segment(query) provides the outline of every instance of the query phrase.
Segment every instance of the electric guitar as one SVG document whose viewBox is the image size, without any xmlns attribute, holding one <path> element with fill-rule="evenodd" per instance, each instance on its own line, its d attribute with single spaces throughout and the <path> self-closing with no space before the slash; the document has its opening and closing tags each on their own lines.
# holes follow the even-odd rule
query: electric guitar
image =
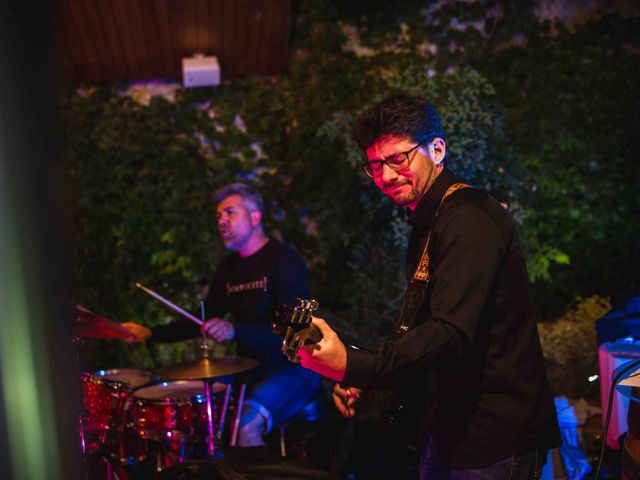
<svg viewBox="0 0 640 480">
<path fill-rule="evenodd" d="M 287 358 L 292 362 L 299 363 L 298 350 L 301 346 L 317 343 L 322 339 L 321 333 L 315 326 L 311 325 L 312 314 L 318 309 L 319 304 L 315 299 L 308 300 L 296 298 L 293 306 L 284 305 L 280 305 L 275 313 L 275 318 L 272 324 L 272 330 L 274 334 L 283 338 L 282 351 Z"/>
<path fill-rule="evenodd" d="M 376 404 L 373 409 L 379 411 L 374 415 L 390 428 L 395 439 L 412 448 L 417 448 L 416 440 L 422 414 L 426 405 L 426 400 L 423 392 L 410 383 L 393 391 L 379 391 L 372 394 L 377 398 L 371 402 Z M 275 313 L 275 319 L 272 325 L 272 332 L 282 338 L 282 351 L 289 360 L 295 363 L 299 363 L 298 350 L 301 346 L 313 344 L 319 342 L 322 338 L 320 331 L 311 324 L 312 315 L 319 307 L 317 300 L 307 300 L 296 298 L 292 306 L 280 305 Z"/>
</svg>

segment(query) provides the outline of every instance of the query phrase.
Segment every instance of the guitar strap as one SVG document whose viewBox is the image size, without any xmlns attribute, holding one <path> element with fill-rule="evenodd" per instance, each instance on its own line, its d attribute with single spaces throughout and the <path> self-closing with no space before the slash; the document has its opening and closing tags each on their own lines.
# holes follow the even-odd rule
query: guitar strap
<svg viewBox="0 0 640 480">
<path fill-rule="evenodd" d="M 465 188 L 474 188 L 469 185 L 462 183 L 455 183 L 448 188 L 439 203 L 433 223 L 426 240 L 420 260 L 405 292 L 401 312 L 395 327 L 392 338 L 398 338 L 415 326 L 417 316 L 426 300 L 430 284 L 429 265 L 429 248 L 431 236 L 439 212 L 444 200 L 456 191 Z"/>
</svg>

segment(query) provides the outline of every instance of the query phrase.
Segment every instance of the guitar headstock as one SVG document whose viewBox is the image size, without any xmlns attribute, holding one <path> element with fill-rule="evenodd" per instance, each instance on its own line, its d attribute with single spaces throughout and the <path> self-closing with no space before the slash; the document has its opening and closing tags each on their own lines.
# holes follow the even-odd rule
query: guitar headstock
<svg viewBox="0 0 640 480">
<path fill-rule="evenodd" d="M 299 362 L 297 351 L 303 344 L 315 343 L 322 339 L 319 331 L 315 327 L 311 325 L 312 314 L 318 309 L 319 305 L 317 301 L 312 299 L 309 300 L 296 298 L 293 306 L 284 305 L 280 305 L 275 313 L 275 318 L 272 327 L 273 333 L 283 338 L 282 351 L 289 360 L 295 363 Z"/>
</svg>

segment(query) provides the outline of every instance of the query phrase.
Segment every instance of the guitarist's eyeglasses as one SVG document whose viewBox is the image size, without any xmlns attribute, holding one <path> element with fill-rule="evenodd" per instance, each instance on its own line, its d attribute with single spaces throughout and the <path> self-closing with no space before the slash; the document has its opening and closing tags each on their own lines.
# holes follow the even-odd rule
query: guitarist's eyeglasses
<svg viewBox="0 0 640 480">
<path fill-rule="evenodd" d="M 399 152 L 381 160 L 375 160 L 371 161 L 365 160 L 362 165 L 364 172 L 370 177 L 378 177 L 382 172 L 383 164 L 385 164 L 394 171 L 399 171 L 408 168 L 414 158 L 409 156 L 420 147 L 430 140 L 424 139 L 409 150 L 404 152 Z"/>
</svg>

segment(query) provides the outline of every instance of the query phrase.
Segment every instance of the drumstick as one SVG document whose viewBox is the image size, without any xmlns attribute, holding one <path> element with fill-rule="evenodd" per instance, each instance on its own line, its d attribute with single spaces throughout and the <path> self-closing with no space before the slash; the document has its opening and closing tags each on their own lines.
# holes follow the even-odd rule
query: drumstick
<svg viewBox="0 0 640 480">
<path fill-rule="evenodd" d="M 148 294 L 163 303 L 171 309 L 180 314 L 186 318 L 194 322 L 200 326 L 202 326 L 203 322 L 192 315 L 155 292 L 139 283 L 134 284 L 139 288 L 143 290 Z"/>
</svg>

